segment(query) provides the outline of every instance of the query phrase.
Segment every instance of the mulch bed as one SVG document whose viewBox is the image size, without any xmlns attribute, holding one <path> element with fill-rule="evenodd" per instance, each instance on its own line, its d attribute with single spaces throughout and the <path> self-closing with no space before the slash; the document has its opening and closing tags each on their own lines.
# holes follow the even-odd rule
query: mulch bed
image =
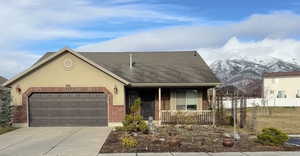
<svg viewBox="0 0 300 156">
<path fill-rule="evenodd" d="M 133 148 L 126 148 L 122 146 L 121 139 L 124 135 L 124 131 L 112 131 L 107 139 L 105 143 L 99 153 L 120 153 L 143 152 L 247 152 L 270 151 L 300 151 L 300 147 L 292 146 L 265 146 L 255 142 L 256 138 L 245 133 L 242 133 L 240 141 L 236 142 L 233 147 L 223 147 L 223 134 L 227 131 L 222 128 L 216 128 L 199 126 L 195 127 L 188 126 L 176 127 L 169 126 L 167 127 L 160 127 L 154 135 L 150 134 L 143 134 L 138 132 L 136 136 L 132 136 L 138 141 L 137 147 Z"/>
</svg>

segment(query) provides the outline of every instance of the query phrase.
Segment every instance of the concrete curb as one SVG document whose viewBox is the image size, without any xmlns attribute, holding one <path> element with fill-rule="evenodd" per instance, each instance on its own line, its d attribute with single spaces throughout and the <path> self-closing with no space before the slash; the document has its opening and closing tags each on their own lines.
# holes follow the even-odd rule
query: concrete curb
<svg viewBox="0 0 300 156">
<path fill-rule="evenodd" d="M 270 152 L 229 152 L 213 153 L 195 152 L 185 153 L 187 152 L 178 153 L 180 152 L 172 153 L 101 153 L 97 156 L 298 156 L 300 155 L 300 151 L 291 152 L 279 151 L 274 151 Z"/>
</svg>

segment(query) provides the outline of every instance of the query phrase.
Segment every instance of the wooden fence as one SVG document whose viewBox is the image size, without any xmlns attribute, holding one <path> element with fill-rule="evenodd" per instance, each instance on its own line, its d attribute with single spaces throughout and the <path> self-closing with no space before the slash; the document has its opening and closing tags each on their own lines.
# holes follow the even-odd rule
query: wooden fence
<svg viewBox="0 0 300 156">
<path fill-rule="evenodd" d="M 213 112 L 210 110 L 188 110 L 184 111 L 174 110 L 162 110 L 161 113 L 161 123 L 164 124 L 191 124 L 208 125 L 213 123 Z"/>
</svg>

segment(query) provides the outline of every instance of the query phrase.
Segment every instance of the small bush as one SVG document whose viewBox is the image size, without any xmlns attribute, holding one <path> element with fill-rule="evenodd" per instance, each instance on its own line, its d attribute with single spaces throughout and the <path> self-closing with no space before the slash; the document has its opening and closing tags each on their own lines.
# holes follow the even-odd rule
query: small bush
<svg viewBox="0 0 300 156">
<path fill-rule="evenodd" d="M 140 107 L 141 104 L 141 98 L 137 98 L 137 100 L 136 98 L 134 102 L 130 107 L 130 113 L 136 115 L 137 115 L 140 110 L 141 105 Z"/>
<path fill-rule="evenodd" d="M 136 147 L 138 143 L 136 139 L 130 136 L 125 136 L 120 140 L 122 141 L 122 145 L 127 148 L 132 148 Z"/>
<path fill-rule="evenodd" d="M 148 126 L 141 115 L 139 115 L 140 106 L 141 102 L 141 100 L 142 99 L 138 98 L 134 101 L 134 103 L 130 108 L 130 114 L 129 114 L 125 116 L 125 120 L 122 122 L 123 126 L 123 128 L 119 128 L 119 130 L 121 130 L 131 132 L 144 132 L 144 133 L 148 131 Z"/>
<path fill-rule="evenodd" d="M 141 121 L 138 125 L 138 130 L 145 133 L 146 132 L 148 132 L 148 126 L 146 122 L 145 121 Z"/>
<path fill-rule="evenodd" d="M 141 115 L 136 115 L 130 114 L 125 116 L 125 120 L 121 123 L 123 123 L 123 128 L 125 131 L 134 132 L 139 132 L 137 131 L 146 132 L 148 130 L 148 126 L 144 120 L 143 119 Z"/>
<path fill-rule="evenodd" d="M 115 131 L 125 131 L 124 127 L 120 126 L 116 126 L 118 127 L 115 127 Z"/>
<path fill-rule="evenodd" d="M 257 136 L 258 142 L 265 145 L 270 145 L 274 146 L 283 145 L 288 139 L 288 135 L 277 129 L 273 128 L 266 128 L 262 130 L 262 133 Z"/>
<path fill-rule="evenodd" d="M 229 115 L 231 116 L 226 116 L 225 120 L 227 120 L 225 122 L 232 126 L 234 126 L 234 120 L 233 116 Z"/>
</svg>

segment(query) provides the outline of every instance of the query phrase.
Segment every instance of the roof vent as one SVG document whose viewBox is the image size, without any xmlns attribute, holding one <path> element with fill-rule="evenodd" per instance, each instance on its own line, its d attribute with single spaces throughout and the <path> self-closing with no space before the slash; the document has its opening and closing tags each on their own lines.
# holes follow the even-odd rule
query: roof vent
<svg viewBox="0 0 300 156">
<path fill-rule="evenodd" d="M 129 64 L 131 70 L 133 67 L 133 55 L 131 54 L 129 54 Z"/>
</svg>

